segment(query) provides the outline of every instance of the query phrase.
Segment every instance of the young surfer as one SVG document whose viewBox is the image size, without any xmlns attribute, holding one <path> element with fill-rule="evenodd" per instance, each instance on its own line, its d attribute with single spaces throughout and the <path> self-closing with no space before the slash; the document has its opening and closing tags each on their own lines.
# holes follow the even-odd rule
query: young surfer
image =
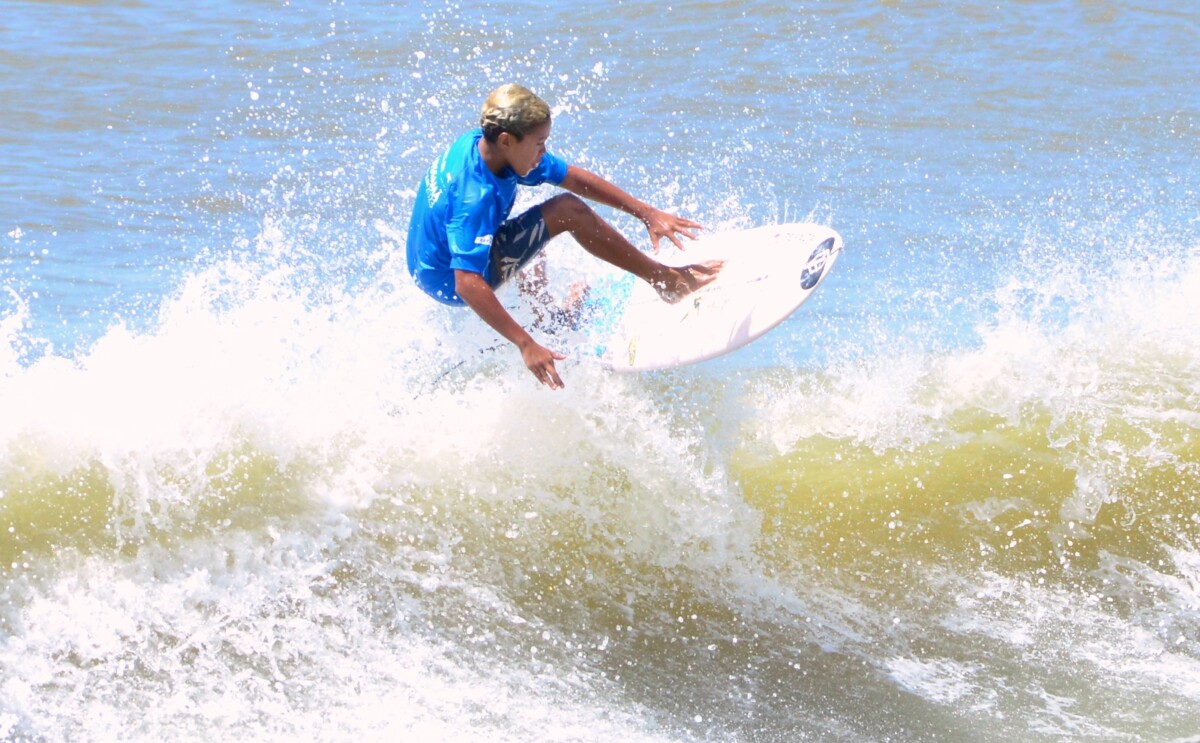
<svg viewBox="0 0 1200 743">
<path fill-rule="evenodd" d="M 567 232 L 590 253 L 649 282 L 666 302 L 676 302 L 714 279 L 723 263 L 714 261 L 678 267 L 664 266 L 636 248 L 578 197 L 583 197 L 634 215 L 645 224 L 655 249 L 664 236 L 682 249 L 681 235 L 694 240 L 698 223 L 663 212 L 638 200 L 601 177 L 566 162 L 545 149 L 552 125 L 548 104 L 526 88 L 510 83 L 494 90 L 483 104 L 479 127 L 461 136 L 433 165 L 419 186 L 408 235 L 407 254 L 408 268 L 422 290 L 443 303 L 468 306 L 521 352 L 524 363 L 539 381 L 555 389 L 564 386 L 553 363 L 566 357 L 542 346 L 503 308 L 494 291 L 523 267 L 555 236 Z M 548 182 L 568 190 L 509 220 L 518 184 L 532 186 Z"/>
</svg>

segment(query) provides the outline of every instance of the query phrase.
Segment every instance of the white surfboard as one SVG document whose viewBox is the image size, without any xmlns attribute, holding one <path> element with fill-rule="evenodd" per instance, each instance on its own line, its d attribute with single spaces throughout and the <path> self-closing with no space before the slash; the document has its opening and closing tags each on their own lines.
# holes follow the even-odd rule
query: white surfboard
<svg viewBox="0 0 1200 743">
<path fill-rule="evenodd" d="M 672 261 L 679 265 L 720 258 L 727 261 L 717 280 L 675 304 L 666 304 L 648 284 L 629 275 L 607 285 L 593 287 L 587 303 L 589 334 L 601 363 L 616 372 L 639 372 L 670 368 L 706 360 L 739 349 L 779 325 L 813 294 L 829 273 L 844 245 L 840 236 L 829 227 L 804 222 L 712 234 L 692 243 Z"/>
</svg>

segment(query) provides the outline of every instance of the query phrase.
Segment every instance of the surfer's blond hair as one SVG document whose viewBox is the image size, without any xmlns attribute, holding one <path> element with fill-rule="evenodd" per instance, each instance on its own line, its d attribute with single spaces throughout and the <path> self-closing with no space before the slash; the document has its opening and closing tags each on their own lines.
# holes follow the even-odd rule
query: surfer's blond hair
<svg viewBox="0 0 1200 743">
<path fill-rule="evenodd" d="M 498 87 L 490 93 L 484 103 L 481 111 L 480 124 L 486 139 L 494 143 L 502 132 L 508 132 L 519 140 L 534 129 L 551 120 L 551 113 L 547 103 L 531 91 L 521 85 L 510 83 Z"/>
</svg>

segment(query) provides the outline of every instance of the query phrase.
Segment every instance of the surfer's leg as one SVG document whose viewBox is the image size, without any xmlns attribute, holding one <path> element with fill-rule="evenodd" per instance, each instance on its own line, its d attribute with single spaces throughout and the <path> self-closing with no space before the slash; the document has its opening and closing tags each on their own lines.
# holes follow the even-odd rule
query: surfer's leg
<svg viewBox="0 0 1200 743">
<path fill-rule="evenodd" d="M 610 225 L 606 222 L 580 198 L 571 194 L 560 194 L 542 204 L 542 212 L 551 234 L 570 233 L 583 248 L 598 258 L 647 280 L 654 278 L 661 265 L 635 247 Z"/>
<path fill-rule="evenodd" d="M 666 266 L 640 251 L 604 220 L 581 199 L 573 194 L 561 194 L 542 204 L 542 214 L 552 237 L 567 231 L 589 253 L 650 283 L 665 301 L 676 302 L 715 279 L 723 262 L 713 261 L 679 267 Z"/>
<path fill-rule="evenodd" d="M 519 270 L 517 274 L 517 283 L 520 293 L 536 298 L 541 301 L 548 296 L 548 278 L 546 274 L 546 263 L 545 256 L 539 253 L 537 257 L 527 265 Z"/>
<path fill-rule="evenodd" d="M 517 273 L 516 278 L 519 294 L 528 300 L 528 305 L 535 315 L 534 327 L 542 327 L 546 325 L 553 312 L 552 306 L 553 302 L 548 290 L 548 280 L 545 269 L 546 263 L 544 254 L 540 254 Z"/>
</svg>

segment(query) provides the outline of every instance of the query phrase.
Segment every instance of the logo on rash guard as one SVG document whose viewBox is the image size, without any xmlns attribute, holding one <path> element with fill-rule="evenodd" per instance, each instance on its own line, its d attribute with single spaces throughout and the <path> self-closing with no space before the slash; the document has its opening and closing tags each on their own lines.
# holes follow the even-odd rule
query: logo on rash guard
<svg viewBox="0 0 1200 743">
<path fill-rule="evenodd" d="M 442 188 L 438 185 L 438 175 L 444 167 L 447 156 L 445 152 L 431 167 L 426 176 L 426 184 L 428 204 L 431 210 L 441 197 L 443 192 Z M 452 178 L 451 174 L 447 174 L 448 179 Z"/>
</svg>

